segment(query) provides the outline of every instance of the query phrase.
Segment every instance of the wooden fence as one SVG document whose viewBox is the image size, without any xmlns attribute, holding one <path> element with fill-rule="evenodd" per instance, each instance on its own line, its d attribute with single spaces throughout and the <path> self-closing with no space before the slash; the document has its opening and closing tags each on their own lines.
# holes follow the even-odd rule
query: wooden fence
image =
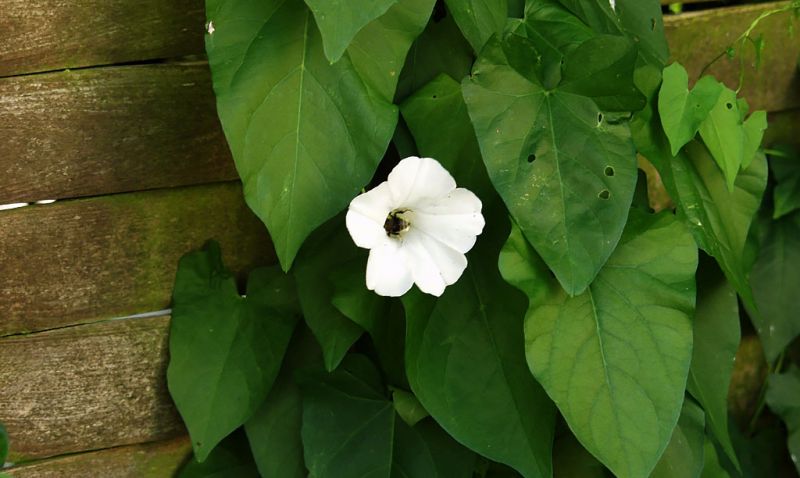
<svg viewBox="0 0 800 478">
<path fill-rule="evenodd" d="M 15 477 L 88 476 L 121 477 L 171 476 L 191 451 L 184 429 L 170 401 L 165 381 L 169 316 L 155 313 L 168 308 L 178 257 L 213 237 L 221 242 L 227 263 L 239 273 L 276 260 L 264 228 L 245 206 L 232 162 L 217 120 L 207 65 L 203 59 L 204 12 L 201 0 L 0 0 L 0 204 L 57 201 L 0 211 L 0 421 L 7 426 L 11 440 L 11 461 L 18 464 L 4 471 Z M 797 72 L 800 40 L 787 36 L 792 17 L 782 15 L 769 18 L 755 33 L 764 33 L 766 44 L 761 70 L 749 74 L 744 92 L 753 107 L 772 111 L 768 140 L 798 140 L 800 128 L 800 76 Z M 674 58 L 686 64 L 692 76 L 741 33 L 757 15 L 786 1 L 686 13 L 666 18 L 666 27 Z M 738 65 L 722 60 L 710 71 L 734 88 L 738 80 Z"/>
</svg>

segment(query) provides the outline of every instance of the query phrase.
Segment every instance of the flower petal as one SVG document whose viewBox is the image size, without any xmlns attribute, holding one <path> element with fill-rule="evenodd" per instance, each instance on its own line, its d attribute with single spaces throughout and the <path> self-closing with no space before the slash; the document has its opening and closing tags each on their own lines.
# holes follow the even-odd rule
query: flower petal
<svg viewBox="0 0 800 478">
<path fill-rule="evenodd" d="M 447 286 L 456 282 L 465 270 L 467 265 L 466 257 L 461 253 L 428 236 L 420 230 L 411 230 L 404 236 L 402 247 L 406 254 L 406 259 L 414 281 L 423 292 L 437 296 L 441 296 Z"/>
<path fill-rule="evenodd" d="M 407 263 L 406 254 L 398 240 L 389 238 L 384 235 L 385 242 L 370 250 L 367 266 L 366 279 L 367 288 L 382 296 L 399 297 L 406 293 L 413 285 L 413 279 Z"/>
<path fill-rule="evenodd" d="M 384 226 L 385 221 L 388 215 L 392 210 L 392 197 L 388 184 L 384 182 L 371 190 L 358 196 L 351 201 L 346 217 L 347 228 L 356 245 L 363 248 L 371 248 L 381 243 L 386 237 Z"/>
<path fill-rule="evenodd" d="M 437 161 L 431 158 L 421 158 L 412 156 L 401 160 L 388 176 L 388 181 L 394 201 L 395 207 L 406 207 L 413 209 L 415 205 L 433 199 L 444 197 L 456 188 L 455 181 L 448 171 Z"/>
<path fill-rule="evenodd" d="M 482 205 L 480 199 L 469 190 L 459 187 L 443 198 L 417 207 L 414 211 L 412 227 L 420 229 L 428 235 L 461 253 L 466 253 L 474 246 L 477 236 L 482 232 L 485 222 L 481 212 Z"/>
</svg>

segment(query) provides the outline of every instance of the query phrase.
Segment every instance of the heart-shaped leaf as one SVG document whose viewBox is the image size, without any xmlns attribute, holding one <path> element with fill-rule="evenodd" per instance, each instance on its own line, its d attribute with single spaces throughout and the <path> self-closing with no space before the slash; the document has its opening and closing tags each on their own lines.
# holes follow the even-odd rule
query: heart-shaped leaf
<svg viewBox="0 0 800 478">
<path fill-rule="evenodd" d="M 549 274 L 535 252 L 528 246 L 519 229 L 514 229 L 501 255 L 499 266 L 504 278 L 528 294 L 530 304 L 525 321 L 526 356 L 530 369 L 554 401 L 575 435 L 590 452 L 620 477 L 647 476 L 653 469 L 669 441 L 681 409 L 691 356 L 692 341 L 691 318 L 694 306 L 694 276 L 697 263 L 697 248 L 686 228 L 670 214 L 650 215 L 633 209 L 626 230 L 616 250 L 587 291 L 571 298 Z"/>
<path fill-rule="evenodd" d="M 250 274 L 246 299 L 239 295 L 234 276 L 224 268 L 218 243 L 209 242 L 203 250 L 188 254 L 181 259 L 175 283 L 169 344 L 170 352 L 167 380 L 171 395 L 188 429 L 197 461 L 203 462 L 217 443 L 250 418 L 266 397 L 277 375 L 299 314 L 293 282 L 276 267 L 257 269 Z"/>
<path fill-rule="evenodd" d="M 344 208 L 372 176 L 395 130 L 397 110 L 392 101 L 400 70 L 412 41 L 425 28 L 434 0 L 400 0 L 380 17 L 365 25 L 353 39 L 349 50 L 333 65 L 323 53 L 323 42 L 311 12 L 301 0 L 209 0 L 207 6 L 209 26 L 206 43 L 220 118 L 243 184 L 247 203 L 268 227 L 282 267 L 288 271 L 300 246 L 312 231 Z"/>
<path fill-rule="evenodd" d="M 463 82 L 463 92 L 491 181 L 519 226 L 570 295 L 579 294 L 590 284 L 617 244 L 626 220 L 636 183 L 637 171 L 635 154 L 627 124 L 612 124 L 591 98 L 555 89 L 544 89 L 531 66 L 536 46 L 526 38 L 511 33 L 504 40 L 492 39 L 485 47 L 472 72 L 472 78 Z M 620 69 L 620 75 L 633 73 L 630 68 Z"/>
<path fill-rule="evenodd" d="M 688 75 L 683 66 L 678 63 L 674 63 L 663 70 L 663 81 L 658 98 L 658 109 L 663 127 L 671 148 L 671 153 L 674 157 L 681 148 L 693 139 L 703 123 L 717 104 L 724 89 L 723 85 L 710 76 L 705 76 L 699 80 L 690 92 L 688 88 Z"/>
</svg>

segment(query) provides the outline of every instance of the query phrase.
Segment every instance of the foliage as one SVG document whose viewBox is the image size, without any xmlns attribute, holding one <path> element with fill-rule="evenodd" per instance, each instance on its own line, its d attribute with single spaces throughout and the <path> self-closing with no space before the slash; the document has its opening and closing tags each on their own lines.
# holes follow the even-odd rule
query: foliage
<svg viewBox="0 0 800 478">
<path fill-rule="evenodd" d="M 456 478 L 583 476 L 737 476 L 759 466 L 751 450 L 783 436 L 776 426 L 747 437 L 729 422 L 726 399 L 741 331 L 739 318 L 749 316 L 762 339 L 772 375 L 753 424 L 765 402 L 789 426 L 789 448 L 797 454 L 797 371 L 781 372 L 786 348 L 800 333 L 800 312 L 791 294 L 800 287 L 800 161 L 790 150 L 761 148 L 767 116 L 712 77 L 692 78 L 681 64 L 670 64 L 658 0 L 601 0 L 350 0 L 205 0 L 209 24 L 206 42 L 220 117 L 250 206 L 269 229 L 280 265 L 251 271 L 243 297 L 214 242 L 182 259 L 175 284 L 168 378 L 170 391 L 191 435 L 195 455 L 181 476 Z M 413 289 L 400 299 L 376 295 L 365 287 L 366 252 L 348 238 L 343 211 L 358 192 L 378 186 L 401 158 L 412 155 L 433 157 L 480 198 L 486 223 L 461 277 L 438 298 Z M 648 207 L 648 195 L 660 199 L 658 214 Z"/>
</svg>

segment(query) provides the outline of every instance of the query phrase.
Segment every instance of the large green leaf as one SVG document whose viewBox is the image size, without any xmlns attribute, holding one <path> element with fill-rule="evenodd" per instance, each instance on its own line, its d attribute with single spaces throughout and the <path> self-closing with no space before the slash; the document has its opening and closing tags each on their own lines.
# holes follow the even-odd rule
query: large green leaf
<svg viewBox="0 0 800 478">
<path fill-rule="evenodd" d="M 243 434 L 237 431 L 220 443 L 208 456 L 202 463 L 197 461 L 197 457 L 192 457 L 177 474 L 177 478 L 259 478 L 259 473 L 255 465 L 246 440 Z"/>
<path fill-rule="evenodd" d="M 771 224 L 761 245 L 759 256 L 753 267 L 750 280 L 758 311 L 750 315 L 761 339 L 766 357 L 770 361 L 774 360 L 787 345 L 800 334 L 800 305 L 797 294 L 800 289 L 800 213 L 796 212 L 775 221 Z"/>
<path fill-rule="evenodd" d="M 689 233 L 671 214 L 649 215 L 634 209 L 619 245 L 588 290 L 579 296 L 571 297 L 554 281 L 518 229 L 513 230 L 500 258 L 500 268 L 505 279 L 529 295 L 530 306 L 524 323 L 528 366 L 559 408 L 574 434 L 589 451 L 620 477 L 646 476 L 653 468 L 667 445 L 680 412 L 691 357 L 692 337 L 691 324 L 695 295 L 694 275 L 697 262 L 697 249 Z"/>
<path fill-rule="evenodd" d="M 349 275 L 348 266 L 352 267 L 355 261 L 362 253 L 353 243 L 346 230 L 343 218 L 337 217 L 321 227 L 308 241 L 299 255 L 294 271 L 298 294 L 306 323 L 322 347 L 325 367 L 329 371 L 335 369 L 354 343 L 363 334 L 363 329 L 340 312 L 332 303 L 335 292 L 335 280 L 330 280 L 337 274 Z M 362 278 L 364 269 L 359 271 Z"/>
<path fill-rule="evenodd" d="M 730 478 L 730 474 L 724 469 L 720 462 L 717 450 L 713 442 L 706 436 L 704 447 L 704 464 L 701 475 L 701 478 Z"/>
<path fill-rule="evenodd" d="M 469 74 L 474 58 L 470 45 L 463 37 L 453 19 L 452 14 L 439 21 L 431 20 L 426 28 L 413 44 L 409 52 L 399 80 L 395 99 L 401 101 L 441 74 L 445 74 L 459 81 Z"/>
<path fill-rule="evenodd" d="M 479 53 L 486 42 L 492 35 L 503 31 L 508 17 L 508 5 L 507 0 L 444 0 L 447 6 L 464 36 L 469 42 L 475 52 Z"/>
<path fill-rule="evenodd" d="M 170 355 L 167 378 L 170 393 L 189 431 L 196 458 L 202 463 L 217 443 L 249 419 L 266 397 L 277 375 L 298 316 L 294 286 L 290 277 L 283 274 L 277 267 L 257 269 L 250 274 L 246 299 L 239 295 L 234 276 L 224 268 L 218 243 L 210 242 L 202 250 L 188 254 L 181 259 L 175 282 L 169 343 Z"/>
<path fill-rule="evenodd" d="M 299 328 L 291 342 L 281 370 L 267 398 L 252 417 L 245 424 L 245 429 L 260 475 L 264 478 L 303 478 L 308 475 L 304 463 L 301 436 L 302 412 L 302 399 L 299 387 L 295 383 L 294 376 L 297 371 L 309 367 L 321 368 L 322 364 L 321 352 L 312 335 L 304 328 Z"/>
<path fill-rule="evenodd" d="M 707 424 L 729 459 L 738 467 L 738 463 L 728 430 L 727 396 L 734 364 L 734 358 L 740 342 L 739 308 L 735 292 L 715 265 L 704 263 L 698 270 L 698 284 L 697 305 L 693 326 L 694 346 L 687 389 L 699 402 L 705 411 Z"/>
<path fill-rule="evenodd" d="M 399 0 L 304 0 L 313 13 L 315 21 L 321 33 L 325 55 L 331 63 L 337 62 L 344 53 L 358 32 L 369 23 L 385 13 L 393 5 Z"/>
<path fill-rule="evenodd" d="M 703 409 L 690 399 L 686 399 L 684 403 L 678 423 L 674 430 L 668 446 L 664 451 L 656 467 L 651 474 L 651 478 L 698 478 L 704 467 L 704 444 L 705 438 L 704 433 L 705 419 Z"/>
<path fill-rule="evenodd" d="M 334 65 L 324 56 L 321 38 L 311 13 L 301 0 L 207 0 L 209 27 L 206 43 L 220 118 L 244 186 L 245 198 L 250 206 L 268 227 L 283 269 L 287 271 L 305 238 L 322 223 L 343 209 L 372 176 L 393 134 L 397 118 L 397 108 L 391 103 L 399 72 L 412 41 L 424 29 L 434 0 L 401 0 L 380 17 L 363 27 L 353 40 L 349 50 Z"/>
<path fill-rule="evenodd" d="M 781 417 L 785 423 L 789 433 L 788 440 L 788 448 L 796 469 L 800 474 L 800 373 L 800 369 L 793 367 L 787 372 L 779 375 L 772 375 L 769 379 L 769 384 L 766 399 L 771 409 Z"/>
<path fill-rule="evenodd" d="M 663 82 L 658 97 L 658 109 L 663 127 L 671 147 L 671 153 L 674 157 L 683 146 L 691 141 L 714 108 L 725 87 L 711 76 L 705 76 L 699 80 L 690 92 L 688 88 L 688 75 L 684 67 L 679 63 L 674 63 L 663 70 Z M 721 108 L 726 108 L 724 102 Z"/>
<path fill-rule="evenodd" d="M 472 77 L 463 83 L 463 92 L 491 180 L 519 226 L 570 295 L 581 293 L 593 279 L 615 247 L 622 232 L 635 187 L 637 175 L 636 159 L 627 124 L 610 124 L 591 98 L 554 89 L 544 89 L 532 68 L 533 60 L 530 52 L 537 49 L 525 38 L 512 33 L 502 41 L 494 37 L 485 47 L 473 70 Z"/>
<path fill-rule="evenodd" d="M 527 477 L 550 477 L 554 416 L 552 404 L 526 369 L 524 361 L 524 345 L 520 334 L 525 306 L 525 298 L 504 282 L 497 272 L 496 259 L 503 233 L 507 230 L 502 212 L 490 208 L 484 234 L 470 257 L 470 264 L 460 280 L 448 288 L 439 300 L 420 293 L 407 294 L 404 298 L 408 325 L 406 341 L 406 362 L 408 377 L 413 391 L 428 412 L 454 438 L 471 449 L 493 460 L 508 464 Z"/>
</svg>

